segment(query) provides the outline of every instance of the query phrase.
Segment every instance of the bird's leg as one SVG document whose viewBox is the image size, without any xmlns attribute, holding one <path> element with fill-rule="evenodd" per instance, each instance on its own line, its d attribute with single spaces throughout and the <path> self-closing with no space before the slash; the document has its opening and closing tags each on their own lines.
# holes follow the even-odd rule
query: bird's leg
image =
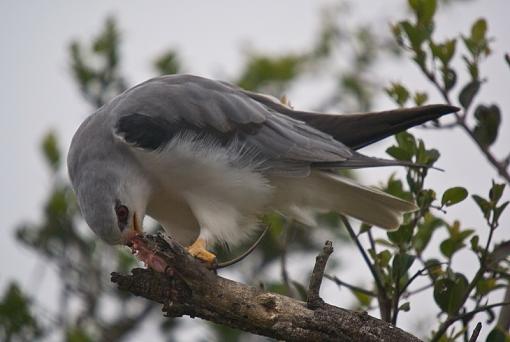
<svg viewBox="0 0 510 342">
<path fill-rule="evenodd" d="M 210 252 L 206 249 L 206 240 L 202 238 L 199 237 L 193 244 L 187 247 L 186 248 L 189 254 L 200 260 L 205 262 L 209 264 L 213 264 L 216 260 L 216 255 Z"/>
</svg>

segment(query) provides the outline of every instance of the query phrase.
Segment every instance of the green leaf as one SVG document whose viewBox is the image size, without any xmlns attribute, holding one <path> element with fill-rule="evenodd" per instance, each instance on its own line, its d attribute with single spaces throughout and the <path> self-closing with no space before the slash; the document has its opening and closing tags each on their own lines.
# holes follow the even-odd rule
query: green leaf
<svg viewBox="0 0 510 342">
<path fill-rule="evenodd" d="M 60 152 L 57 145 L 57 139 L 55 133 L 51 131 L 46 134 L 42 141 L 42 150 L 46 160 L 53 171 L 57 171 L 60 165 Z"/>
<path fill-rule="evenodd" d="M 409 0 L 408 3 L 415 13 L 417 18 L 418 22 L 422 24 L 427 24 L 431 22 L 435 13 L 437 6 L 436 0 Z"/>
<path fill-rule="evenodd" d="M 108 68 L 114 68 L 118 63 L 119 58 L 118 53 L 118 46 L 120 39 L 120 34 L 116 26 L 115 20 L 112 18 L 107 18 L 104 30 L 96 39 L 93 44 L 93 48 L 94 52 L 104 56 L 106 60 Z"/>
<path fill-rule="evenodd" d="M 273 57 L 254 55 L 248 57 L 248 61 L 237 83 L 241 87 L 248 90 L 260 90 L 268 86 L 284 87 L 298 75 L 304 60 L 302 56 L 289 54 L 279 57 Z"/>
<path fill-rule="evenodd" d="M 479 237 L 477 234 L 470 239 L 471 248 L 474 252 L 478 252 L 480 247 L 479 246 Z"/>
<path fill-rule="evenodd" d="M 471 229 L 467 229 L 463 231 L 459 231 L 457 226 L 458 222 L 453 225 L 449 227 L 450 237 L 442 242 L 440 245 L 440 250 L 445 257 L 451 259 L 454 254 L 465 246 L 464 240 L 474 233 L 474 230 Z"/>
<path fill-rule="evenodd" d="M 452 278 L 442 278 L 437 280 L 434 284 L 434 298 L 439 307 L 445 312 L 449 314 L 455 314 L 460 307 L 464 304 L 463 301 L 465 295 L 468 289 L 468 281 L 464 275 L 460 273 L 455 273 Z"/>
<path fill-rule="evenodd" d="M 430 165 L 432 165 L 439 159 L 440 155 L 439 151 L 436 149 L 429 149 L 425 151 L 426 158 L 425 160 L 425 164 Z"/>
<path fill-rule="evenodd" d="M 392 266 L 392 277 L 395 282 L 400 280 L 400 278 L 404 277 L 407 273 L 409 269 L 412 265 L 413 264 L 416 257 L 405 253 L 399 253 L 394 256 Z"/>
<path fill-rule="evenodd" d="M 485 19 L 481 18 L 480 18 L 472 25 L 471 32 L 471 39 L 476 42 L 480 42 L 485 39 L 487 30 L 487 23 Z"/>
<path fill-rule="evenodd" d="M 386 93 L 401 107 L 405 105 L 408 100 L 410 96 L 410 94 L 408 90 L 402 84 L 398 83 L 392 83 L 389 87 L 385 89 Z"/>
<path fill-rule="evenodd" d="M 469 108 L 474 98 L 479 91 L 481 83 L 481 82 L 475 79 L 464 86 L 464 87 L 459 94 L 459 101 L 463 108 L 466 110 Z"/>
<path fill-rule="evenodd" d="M 493 217 L 495 222 L 499 222 L 499 218 L 502 213 L 506 208 L 510 202 L 510 201 L 505 201 L 501 206 L 497 207 L 494 211 Z"/>
<path fill-rule="evenodd" d="M 473 132 L 476 139 L 481 145 L 485 146 L 489 146 L 493 144 L 496 140 L 498 136 L 498 132 L 501 121 L 501 113 L 498 106 L 494 105 L 490 106 L 479 105 L 475 111 L 475 118 L 477 122 Z"/>
<path fill-rule="evenodd" d="M 486 36 L 487 30 L 487 22 L 483 19 L 478 19 L 472 26 L 471 31 L 471 35 L 468 37 L 463 36 L 462 39 L 466 47 L 472 56 L 473 58 L 473 65 L 477 65 L 480 55 L 489 55 L 491 51 L 489 47 L 489 41 Z"/>
<path fill-rule="evenodd" d="M 461 187 L 454 187 L 449 189 L 444 192 L 441 201 L 442 205 L 451 206 L 458 203 L 462 201 L 468 196 L 468 192 L 465 188 Z"/>
<path fill-rule="evenodd" d="M 439 260 L 435 259 L 429 259 L 425 262 L 426 270 L 427 268 L 429 274 L 434 280 L 443 275 L 444 275 L 444 272 L 441 266 L 441 262 Z"/>
<path fill-rule="evenodd" d="M 67 331 L 66 336 L 66 341 L 71 342 L 91 342 L 94 340 L 81 328 L 77 327 L 71 329 Z"/>
<path fill-rule="evenodd" d="M 413 235 L 414 226 L 409 224 L 405 224 L 400 226 L 398 230 L 394 231 L 387 232 L 387 235 L 390 240 L 396 244 L 400 246 L 402 246 L 410 242 Z"/>
<path fill-rule="evenodd" d="M 423 222 L 418 225 L 418 229 L 416 233 L 413 238 L 413 246 L 417 253 L 420 254 L 424 251 L 431 239 L 433 232 L 438 228 L 444 224 L 443 220 L 439 219 L 440 218 L 435 217 L 429 213 L 425 214 Z"/>
<path fill-rule="evenodd" d="M 496 326 L 489 334 L 486 339 L 486 342 L 508 342 L 510 339 L 510 334 L 497 327 Z"/>
<path fill-rule="evenodd" d="M 421 46 L 423 42 L 427 39 L 427 35 L 425 31 L 421 28 L 412 24 L 408 21 L 404 21 L 400 23 L 400 25 L 402 30 L 406 35 L 410 43 L 412 49 L 417 53 L 421 50 Z"/>
<path fill-rule="evenodd" d="M 155 60 L 154 65 L 157 72 L 162 75 L 176 74 L 180 71 L 181 67 L 179 59 L 177 53 L 172 50 L 165 53 Z"/>
<path fill-rule="evenodd" d="M 380 267 L 383 268 L 387 267 L 389 264 L 390 259 L 391 261 L 392 254 L 389 250 L 386 250 L 379 252 L 376 257 L 377 262 Z"/>
<path fill-rule="evenodd" d="M 435 192 L 431 189 L 426 189 L 424 190 L 420 190 L 417 197 L 417 203 L 420 208 L 428 208 L 431 204 L 436 198 L 436 196 Z"/>
<path fill-rule="evenodd" d="M 476 285 L 476 291 L 477 295 L 484 296 L 485 296 L 497 288 L 497 281 L 495 278 L 489 277 L 491 278 L 483 278 L 478 281 Z"/>
<path fill-rule="evenodd" d="M 361 306 L 366 307 L 370 306 L 371 301 L 372 303 L 373 298 L 365 293 L 350 289 L 353 294 L 358 300 Z"/>
<path fill-rule="evenodd" d="M 506 184 L 504 183 L 495 183 L 493 180 L 492 185 L 492 186 L 489 192 L 489 197 L 492 203 L 497 204 L 500 199 L 501 198 L 505 188 Z"/>
<path fill-rule="evenodd" d="M 423 92 L 416 92 L 413 98 L 414 102 L 415 102 L 416 106 L 421 106 L 425 104 L 428 100 L 428 96 L 427 93 Z"/>
<path fill-rule="evenodd" d="M 32 314 L 30 304 L 31 304 L 29 298 L 24 294 L 16 283 L 11 283 L 6 288 L 5 292 L 0 300 L 0 336 L 10 336 L 12 341 L 29 341 L 36 340 L 36 338 L 41 337 L 44 333 L 39 323 L 36 319 L 37 316 Z"/>
<path fill-rule="evenodd" d="M 457 80 L 457 75 L 456 73 L 453 69 L 446 67 L 442 68 L 441 67 L 441 71 L 444 87 L 447 92 L 448 91 L 452 89 L 455 85 Z"/>
<path fill-rule="evenodd" d="M 476 195 L 472 195 L 473 200 L 475 201 L 481 210 L 484 215 L 485 219 L 489 219 L 490 213 L 491 213 L 492 205 L 490 202 L 480 196 Z"/>
<path fill-rule="evenodd" d="M 394 174 L 392 174 L 388 180 L 386 187 L 384 189 L 385 192 L 397 197 L 410 201 L 414 200 L 413 199 L 412 194 L 409 192 L 404 190 L 402 181 L 398 179 L 396 179 Z"/>
<path fill-rule="evenodd" d="M 448 238 L 441 242 L 440 246 L 440 250 L 443 255 L 449 259 L 453 258 L 452 257 L 455 253 L 456 252 L 464 247 L 464 244 L 460 241 L 450 238 Z"/>
<path fill-rule="evenodd" d="M 412 161 L 413 154 L 409 151 L 399 147 L 395 146 L 390 146 L 390 147 L 386 149 L 386 153 L 394 158 L 398 160 L 408 161 Z"/>
<path fill-rule="evenodd" d="M 506 259 L 510 254 L 510 241 L 505 241 L 496 246 L 492 252 L 488 255 L 488 264 L 492 267 L 496 267 L 499 262 Z"/>
<path fill-rule="evenodd" d="M 408 302 L 404 302 L 406 303 L 401 304 L 399 308 L 398 309 L 399 311 L 403 311 L 406 312 L 410 311 L 410 303 Z"/>
<path fill-rule="evenodd" d="M 395 137 L 399 147 L 405 150 L 414 155 L 416 153 L 417 149 L 417 145 L 416 140 L 413 135 L 407 132 L 401 132 L 395 135 Z"/>
<path fill-rule="evenodd" d="M 440 44 L 435 44 L 435 43 L 431 41 L 429 45 L 433 55 L 439 59 L 443 64 L 443 66 L 447 66 L 453 57 L 455 53 L 456 45 L 456 41 L 457 40 L 453 39 L 452 40 L 448 40 L 444 43 Z"/>
</svg>

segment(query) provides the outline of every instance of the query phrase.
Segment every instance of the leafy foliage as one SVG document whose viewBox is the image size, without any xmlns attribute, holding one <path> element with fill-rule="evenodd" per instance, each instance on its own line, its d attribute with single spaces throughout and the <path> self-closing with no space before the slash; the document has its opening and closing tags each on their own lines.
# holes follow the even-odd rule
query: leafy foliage
<svg viewBox="0 0 510 342">
<path fill-rule="evenodd" d="M 495 290 L 509 286 L 508 277 L 508 253 L 506 242 L 493 246 L 492 241 L 493 233 L 499 225 L 499 219 L 509 202 L 500 203 L 506 185 L 493 182 L 488 199 L 476 194 L 471 196 L 479 207 L 489 230 L 487 241 L 481 246 L 480 236 L 475 234 L 475 229 L 463 229 L 460 222 L 455 221 L 451 224 L 434 215 L 431 209 L 443 210 L 464 200 L 469 195 L 464 187 L 456 187 L 448 189 L 443 193 L 440 205 L 434 205 L 435 195 L 432 190 L 423 189 L 423 181 L 407 174 L 407 183 L 419 206 L 420 217 L 414 219 L 419 228 L 411 240 L 418 256 L 422 255 L 432 236 L 439 229 L 446 229 L 449 236 L 440 243 L 439 248 L 444 258 L 446 267 L 441 267 L 429 275 L 434 288 L 434 299 L 445 318 L 431 337 L 433 341 L 449 341 L 454 340 L 463 334 L 466 341 L 470 324 L 474 319 L 475 313 L 484 311 L 493 316 L 492 307 L 481 304 L 488 301 L 488 294 Z M 459 45 L 463 43 L 464 51 L 462 60 L 469 73 L 470 78 L 461 87 L 457 98 L 464 112 L 456 115 L 456 121 L 452 124 L 443 125 L 438 121 L 435 127 L 442 128 L 461 127 L 479 147 L 502 177 L 509 183 L 508 163 L 499 160 L 487 149 L 497 140 L 501 118 L 501 114 L 498 105 L 476 104 L 473 116 L 477 123 L 472 128 L 466 123 L 469 112 L 485 80 L 480 75 L 480 65 L 483 59 L 492 53 L 486 20 L 482 18 L 476 20 L 471 27 L 469 34 L 456 38 L 449 38 L 441 42 L 436 41 L 434 37 L 434 14 L 437 10 L 437 0 L 409 0 L 408 4 L 415 16 L 414 20 L 404 20 L 394 25 L 392 30 L 395 38 L 400 47 L 408 51 L 412 59 L 429 82 L 433 85 L 448 104 L 452 104 L 451 93 L 460 82 L 456 68 L 452 63 L 460 52 Z M 453 256 L 469 247 L 479 260 L 480 265 L 475 276 L 470 280 L 464 275 L 454 269 Z M 387 152 L 394 157 L 401 160 L 411 160 L 416 150 L 410 137 L 405 137 L 405 141 L 399 141 L 398 145 L 389 148 Z M 392 84 L 386 91 L 400 107 L 407 102 L 412 92 L 401 84 Z M 499 338 L 500 330 L 495 329 L 488 337 L 488 341 Z M 474 302 L 473 314 L 467 315 L 470 296 Z M 461 321 L 463 330 L 459 333 L 451 326 Z M 400 249 L 408 245 L 399 244 Z M 423 98 L 427 99 L 428 95 L 424 93 Z"/>
<path fill-rule="evenodd" d="M 7 288 L 3 296 L 0 301 L 0 339 L 5 342 L 16 341 L 34 341 L 39 340 L 44 337 L 44 331 L 33 312 L 32 313 L 31 302 L 15 283 L 11 283 Z"/>
</svg>

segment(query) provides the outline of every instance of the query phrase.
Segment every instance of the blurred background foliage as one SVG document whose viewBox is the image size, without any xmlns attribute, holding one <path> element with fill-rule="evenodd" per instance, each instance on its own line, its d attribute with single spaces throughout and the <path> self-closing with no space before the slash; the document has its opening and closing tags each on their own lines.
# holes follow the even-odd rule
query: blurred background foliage
<svg viewBox="0 0 510 342">
<path fill-rule="evenodd" d="M 333 258 L 327 278 L 351 292 L 356 300 L 353 309 L 366 310 L 398 326 L 398 312 L 414 310 L 412 296 L 426 290 L 437 304 L 438 322 L 431 322 L 421 335 L 435 341 L 468 340 L 475 324 L 481 321 L 477 313 L 485 313 L 488 318 L 484 324 L 493 329 L 486 341 L 509 341 L 507 322 L 494 311 L 501 305 L 488 299 L 489 293 L 508 287 L 510 242 L 491 240 L 508 201 L 503 201 L 505 185 L 509 183 L 508 159 L 498 159 L 489 149 L 498 137 L 501 111 L 496 104 L 476 103 L 475 98 L 484 83 L 482 63 L 491 52 L 488 24 L 484 19 L 476 20 L 466 34 L 439 42 L 434 39 L 434 16 L 440 4 L 433 0 L 408 0 L 410 18 L 394 24 L 391 28 L 395 41 L 385 41 L 369 26 L 343 27 L 344 6 L 333 6 L 324 10 L 321 19 L 322 27 L 309 50 L 268 55 L 258 51 L 248 51 L 243 70 L 229 81 L 249 90 L 267 93 L 280 98 L 300 79 L 323 74 L 334 75 L 336 87 L 329 95 L 317 101 L 316 109 L 323 111 L 367 111 L 372 109 L 373 97 L 383 88 L 398 106 L 426 104 L 430 95 L 396 82 L 380 85 L 370 76 L 376 63 L 382 59 L 410 58 L 447 103 L 463 107 L 451 123 L 433 122 L 434 129 L 461 127 L 502 176 L 503 183 L 492 182 L 488 196 L 472 195 L 486 221 L 486 227 L 466 228 L 470 224 L 443 217 L 445 209 L 466 199 L 469 195 L 463 186 L 452 187 L 440 195 L 425 186 L 428 169 L 409 169 L 403 179 L 393 176 L 384 183 L 385 192 L 416 202 L 421 210 L 407 215 L 399 230 L 382 237 L 374 236 L 367 225 L 354 226 L 343 217 L 334 213 L 311 214 L 318 224 L 311 235 L 308 227 L 274 213 L 266 215 L 263 221 L 271 228 L 259 247 L 247 260 L 225 271 L 244 282 L 261 286 L 269 290 L 298 298 L 302 298 L 310 269 L 306 270 L 299 279 L 292 279 L 287 269 L 289 257 L 312 258 L 326 239 L 334 240 L 336 246 L 353 242 L 365 259 L 373 277 L 372 286 L 362 287 L 338 276 L 340 263 Z M 22 225 L 17 229 L 18 242 L 31 250 L 56 269 L 61 279 L 57 312 L 48 312 L 31 301 L 29 293 L 23 293 L 14 281 L 0 298 L 0 341 L 64 340 L 73 342 L 92 341 L 125 341 L 148 320 L 158 321 L 167 341 L 173 341 L 181 320 L 162 318 L 156 305 L 116 290 L 108 280 L 111 271 L 127 272 L 138 263 L 126 249 L 108 247 L 94 237 L 82 220 L 66 176 L 63 152 L 55 132 L 49 131 L 41 143 L 41 149 L 52 177 L 52 188 L 47 197 L 41 222 Z M 89 42 L 73 41 L 69 47 L 69 62 L 76 85 L 93 111 L 130 86 L 121 68 L 121 35 L 115 19 L 107 17 L 103 30 Z M 432 165 L 441 157 L 439 151 L 427 148 L 425 142 L 408 133 L 400 133 L 387 152 L 393 158 Z M 155 75 L 181 73 L 184 69 L 178 50 L 168 50 L 153 60 Z M 479 259 L 478 271 L 472 279 L 457 271 L 452 258 L 458 251 L 470 249 Z M 246 341 L 255 339 L 251 335 L 222 326 L 209 324 L 209 329 L 217 341 Z M 220 248 L 216 251 L 220 260 L 225 260 L 246 250 L 249 243 L 230 250 Z M 437 245 L 429 245 L 438 230 L 446 231 L 447 237 Z M 460 67 L 467 68 L 470 78 L 462 81 L 457 75 Z M 476 232 L 487 228 L 490 237 L 484 242 Z M 416 288 L 414 280 L 427 277 L 426 284 Z M 437 257 L 427 259 L 426 248 L 435 250 Z M 461 62 L 454 65 L 455 56 L 461 54 Z M 467 118 L 475 123 L 469 126 Z"/>
</svg>

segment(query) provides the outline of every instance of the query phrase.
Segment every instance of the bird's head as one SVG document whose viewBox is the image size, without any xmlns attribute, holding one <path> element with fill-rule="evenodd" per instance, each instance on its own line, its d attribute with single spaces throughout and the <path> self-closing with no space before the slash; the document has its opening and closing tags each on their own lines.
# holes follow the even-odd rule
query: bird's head
<svg viewBox="0 0 510 342">
<path fill-rule="evenodd" d="M 146 187 L 142 180 L 132 175 L 124 168 L 118 168 L 114 171 L 103 168 L 99 166 L 85 170 L 81 170 L 79 179 L 73 182 L 80 209 L 85 220 L 90 227 L 101 239 L 110 244 L 127 244 L 136 236 L 142 233 L 143 229 L 142 224 L 147 204 Z"/>
</svg>

